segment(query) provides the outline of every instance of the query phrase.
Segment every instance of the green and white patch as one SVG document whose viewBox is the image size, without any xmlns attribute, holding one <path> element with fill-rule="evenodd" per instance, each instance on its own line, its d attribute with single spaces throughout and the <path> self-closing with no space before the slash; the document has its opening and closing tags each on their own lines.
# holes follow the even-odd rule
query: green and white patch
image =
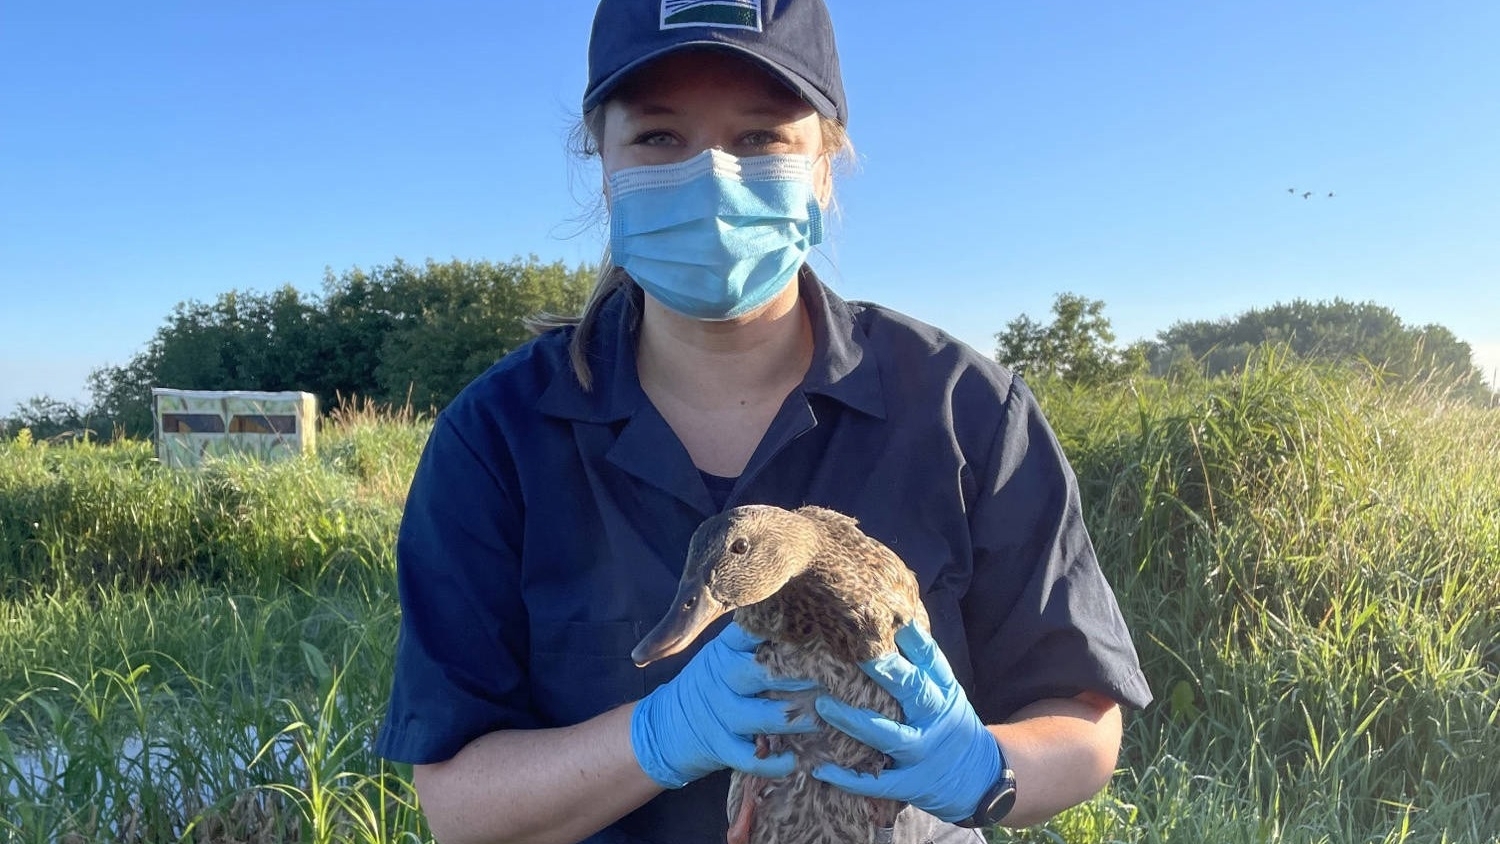
<svg viewBox="0 0 1500 844">
<path fill-rule="evenodd" d="M 691 26 L 701 26 L 762 31 L 761 5 L 759 0 L 662 0 L 660 29 L 667 29 Z"/>
</svg>

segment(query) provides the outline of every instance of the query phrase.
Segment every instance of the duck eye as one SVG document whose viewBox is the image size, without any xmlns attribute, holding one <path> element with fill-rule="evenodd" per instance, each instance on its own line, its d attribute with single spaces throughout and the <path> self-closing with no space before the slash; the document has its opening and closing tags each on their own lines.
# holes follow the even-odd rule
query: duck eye
<svg viewBox="0 0 1500 844">
<path fill-rule="evenodd" d="M 748 540 L 741 537 L 734 540 L 729 549 L 730 552 L 736 554 L 744 554 L 748 551 L 749 545 Z"/>
</svg>

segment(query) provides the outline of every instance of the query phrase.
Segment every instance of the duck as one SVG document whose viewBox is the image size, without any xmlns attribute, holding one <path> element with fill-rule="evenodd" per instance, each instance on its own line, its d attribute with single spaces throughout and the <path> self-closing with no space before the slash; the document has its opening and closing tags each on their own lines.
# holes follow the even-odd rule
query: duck
<svg viewBox="0 0 1500 844">
<path fill-rule="evenodd" d="M 897 701 L 863 672 L 858 663 L 896 652 L 895 632 L 910 621 L 931 629 L 914 573 L 889 547 L 864 532 L 855 517 L 813 504 L 792 509 L 754 503 L 731 508 L 705 519 L 693 533 L 672 607 L 631 654 L 639 667 L 682 651 L 718 619 L 728 613 L 745 631 L 762 639 L 755 656 L 771 675 L 809 680 L 834 697 L 899 721 L 903 714 Z M 790 718 L 810 714 L 818 724 L 817 733 L 763 736 L 756 738 L 758 755 L 790 751 L 798 761 L 790 776 L 773 780 L 731 770 L 726 812 L 729 820 L 727 844 L 838 844 L 891 841 L 902 802 L 854 795 L 811 777 L 811 769 L 826 761 L 861 772 L 876 773 L 890 765 L 890 758 L 820 721 L 812 705 L 818 692 L 767 692 L 765 696 L 791 700 Z"/>
</svg>

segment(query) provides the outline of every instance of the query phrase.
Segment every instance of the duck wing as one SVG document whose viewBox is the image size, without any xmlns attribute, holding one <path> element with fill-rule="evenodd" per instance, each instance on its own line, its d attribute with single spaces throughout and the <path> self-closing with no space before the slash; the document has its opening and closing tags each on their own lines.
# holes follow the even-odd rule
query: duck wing
<svg viewBox="0 0 1500 844">
<path fill-rule="evenodd" d="M 749 844 L 823 844 L 872 841 L 877 826 L 890 826 L 903 805 L 895 801 L 874 800 L 846 792 L 812 778 L 810 770 L 826 761 L 861 772 L 877 773 L 890 763 L 889 757 L 820 722 L 820 729 L 815 733 L 767 737 L 772 752 L 791 751 L 799 760 L 792 775 L 773 781 L 732 772 L 727 808 L 731 824 L 741 819 L 746 800 L 754 801 Z M 898 719 L 903 717 L 898 703 L 856 665 L 842 659 L 822 645 L 767 642 L 761 645 L 756 655 L 773 675 L 811 678 L 836 699 Z M 817 692 L 766 693 L 796 702 L 793 711 L 811 711 Z"/>
<path fill-rule="evenodd" d="M 921 590 L 914 573 L 894 551 L 859 528 L 857 520 L 835 510 L 809 505 L 794 511 L 819 523 L 825 539 L 819 570 L 840 581 L 832 587 L 843 603 L 863 609 L 866 618 L 859 632 L 860 637 L 880 646 L 854 655 L 858 661 L 895 651 L 894 631 L 913 619 L 930 631 L 929 619 L 921 598 Z"/>
</svg>

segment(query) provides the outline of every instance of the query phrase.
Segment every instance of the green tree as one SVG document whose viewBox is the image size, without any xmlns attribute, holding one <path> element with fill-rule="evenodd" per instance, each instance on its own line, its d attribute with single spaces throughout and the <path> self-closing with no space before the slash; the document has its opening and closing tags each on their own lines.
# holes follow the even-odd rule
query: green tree
<svg viewBox="0 0 1500 844">
<path fill-rule="evenodd" d="M 143 351 L 125 365 L 101 367 L 88 380 L 96 410 L 138 437 L 152 430 L 151 387 L 214 390 L 301 390 L 315 393 L 325 409 L 357 396 L 380 402 L 441 408 L 476 375 L 530 337 L 521 320 L 539 311 L 577 312 L 592 286 L 593 268 L 568 269 L 559 263 L 542 264 L 534 257 L 505 263 L 451 261 L 418 266 L 399 261 L 366 271 L 355 268 L 337 277 L 326 271 L 321 296 L 306 296 L 288 284 L 269 293 L 230 290 L 211 302 L 180 302 Z"/>
<path fill-rule="evenodd" d="M 290 284 L 268 294 L 234 291 L 221 294 L 213 304 L 194 302 L 179 304 L 167 324 L 150 344 L 156 349 L 154 375 L 161 385 L 189 389 L 297 390 L 317 373 L 318 337 L 310 330 L 317 303 L 305 300 Z"/>
<path fill-rule="evenodd" d="M 149 348 L 122 365 L 107 365 L 91 371 L 87 381 L 94 412 L 98 417 L 106 419 L 127 436 L 142 437 L 149 435 L 154 428 L 151 388 L 155 382 L 153 352 Z"/>
<path fill-rule="evenodd" d="M 1370 302 L 1357 303 L 1342 299 L 1314 302 L 1298 299 L 1215 321 L 1178 322 L 1159 334 L 1151 355 L 1153 371 L 1161 373 L 1180 365 L 1186 356 L 1199 362 L 1207 376 L 1240 370 L 1250 355 L 1266 344 L 1279 344 L 1306 359 L 1358 364 L 1378 370 L 1384 377 L 1397 381 L 1427 380 L 1450 386 L 1462 395 L 1485 399 L 1489 392 L 1472 360 L 1472 349 L 1441 325 L 1407 326 L 1390 308 Z"/>
<path fill-rule="evenodd" d="M 315 391 L 325 401 L 361 396 L 376 400 L 379 389 L 375 373 L 381 362 L 381 352 L 386 337 L 403 316 L 393 308 L 389 288 L 410 278 L 415 272 L 398 259 L 391 267 L 376 267 L 369 273 L 357 268 L 346 271 L 337 277 L 327 270 L 323 281 L 322 308 L 314 317 L 321 353 Z"/>
<path fill-rule="evenodd" d="M 92 436 L 108 432 L 98 430 L 104 420 L 99 420 L 87 409 L 74 402 L 62 400 L 43 394 L 17 403 L 10 417 L 0 418 L 0 438 L 15 436 L 22 429 L 29 430 L 33 438 L 39 440 L 63 436 Z"/>
<path fill-rule="evenodd" d="M 1114 347 L 1115 338 L 1109 319 L 1102 314 L 1106 303 L 1066 292 L 1058 295 L 1052 306 L 1053 321 L 1045 326 L 1024 313 L 1008 323 L 1006 331 L 996 334 L 996 360 L 1026 377 L 1035 379 L 1054 378 L 1089 384 L 1106 383 L 1130 376 L 1145 369 L 1147 346 L 1135 344 L 1122 351 Z"/>
<path fill-rule="evenodd" d="M 143 351 L 124 366 L 105 366 L 91 373 L 89 380 L 95 412 L 115 421 L 130 435 L 143 436 L 153 429 L 150 387 L 163 386 L 184 389 L 294 390 L 316 378 L 321 350 L 312 326 L 317 306 L 289 284 L 268 294 L 232 291 L 220 295 L 212 304 L 195 301 L 179 303 Z"/>
<path fill-rule="evenodd" d="M 388 401 L 408 399 L 417 408 L 440 407 L 452 399 L 467 383 L 532 336 L 522 319 L 540 311 L 577 312 L 582 308 L 594 279 L 590 268 L 569 269 L 560 263 L 541 265 L 534 258 L 527 264 L 462 263 L 437 264 L 429 261 L 424 269 L 388 291 L 400 304 L 399 317 L 386 334 L 375 374 L 380 394 Z"/>
</svg>

